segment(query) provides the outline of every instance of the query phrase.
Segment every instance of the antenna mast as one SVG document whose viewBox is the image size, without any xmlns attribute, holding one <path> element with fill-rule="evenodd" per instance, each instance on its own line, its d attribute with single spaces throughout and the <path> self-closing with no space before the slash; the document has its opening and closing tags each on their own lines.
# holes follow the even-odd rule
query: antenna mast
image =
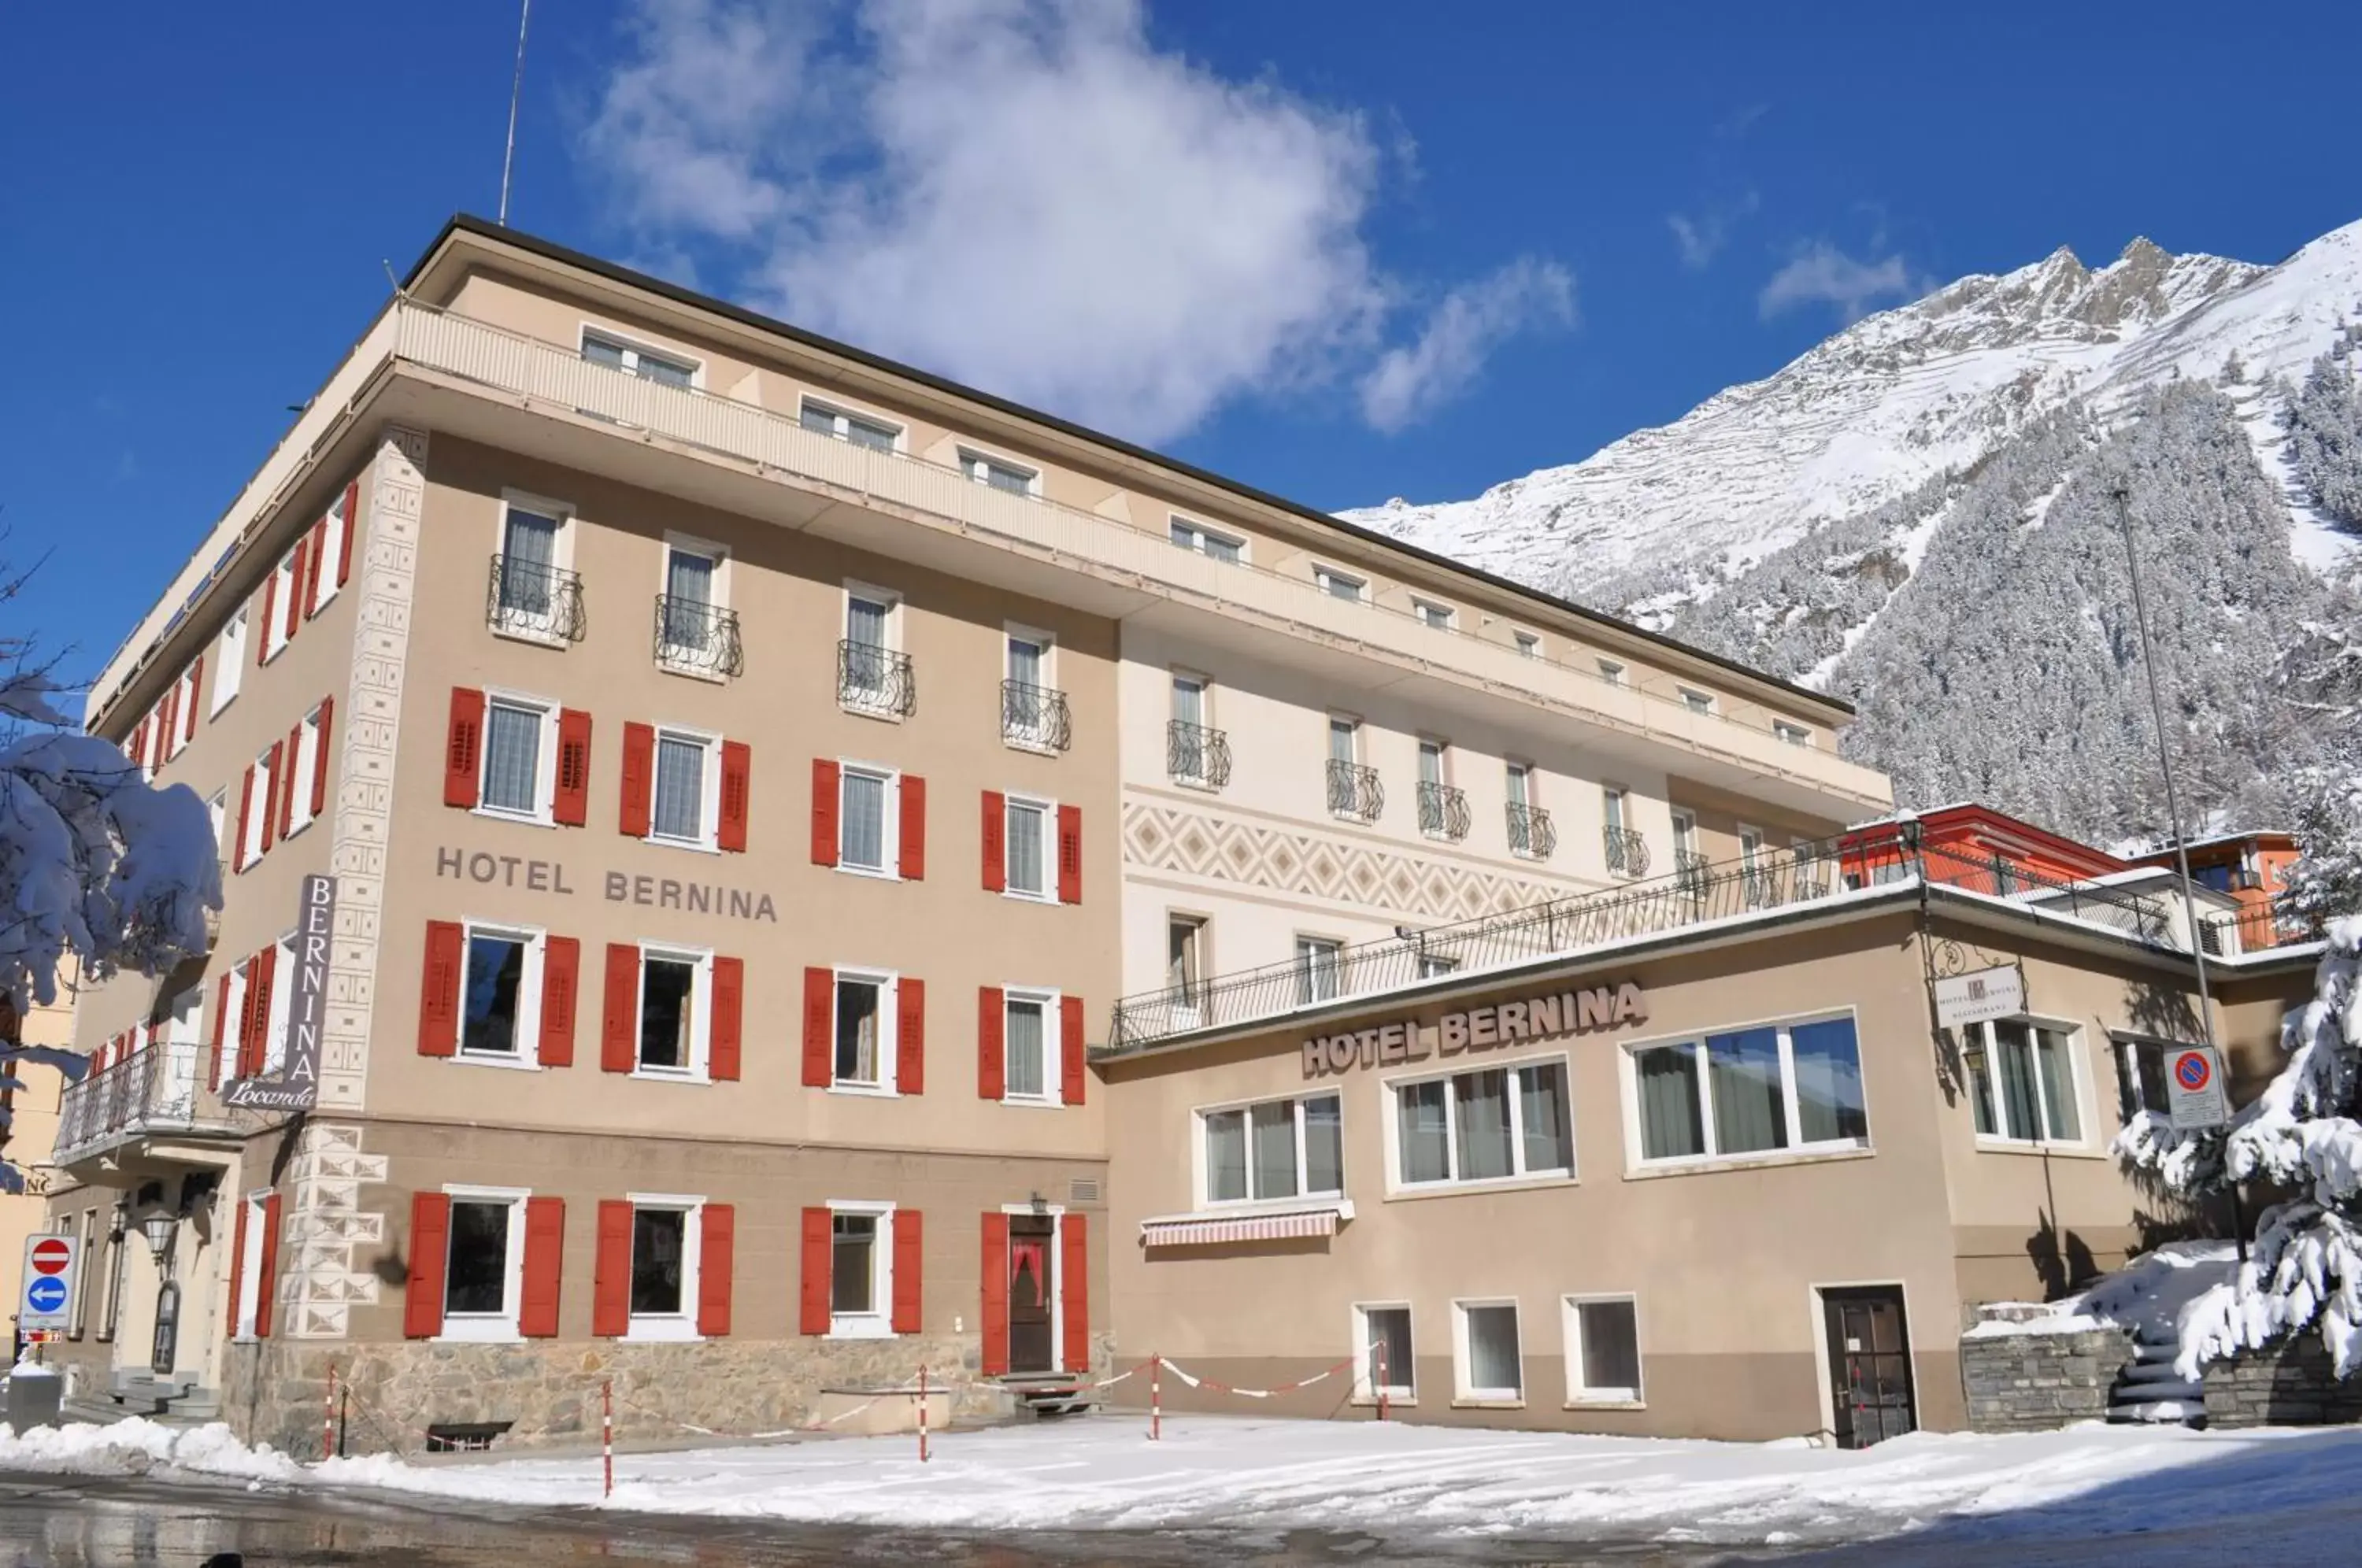
<svg viewBox="0 0 2362 1568">
<path fill-rule="evenodd" d="M 498 222 L 505 227 L 510 198 L 517 119 L 530 10 L 530 0 L 522 0 L 519 32 L 503 160 Z"/>
</svg>

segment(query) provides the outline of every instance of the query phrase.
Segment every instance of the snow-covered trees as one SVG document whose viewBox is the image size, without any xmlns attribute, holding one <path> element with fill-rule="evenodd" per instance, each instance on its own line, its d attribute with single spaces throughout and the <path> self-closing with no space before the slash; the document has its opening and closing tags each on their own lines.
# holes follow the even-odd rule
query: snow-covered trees
<svg viewBox="0 0 2362 1568">
<path fill-rule="evenodd" d="M 2309 769 L 2293 790 L 2297 800 L 2293 831 L 2302 856 L 2289 876 L 2279 901 L 2284 912 L 2318 930 L 2340 915 L 2362 911 L 2362 773 L 2346 767 L 2324 767 Z"/>
<path fill-rule="evenodd" d="M 2362 398 L 2345 354 L 2332 351 L 2314 359 L 2301 389 L 2290 403 L 2284 418 L 2290 458 L 2317 507 L 2335 521 L 2351 527 L 2362 527 Z"/>
</svg>

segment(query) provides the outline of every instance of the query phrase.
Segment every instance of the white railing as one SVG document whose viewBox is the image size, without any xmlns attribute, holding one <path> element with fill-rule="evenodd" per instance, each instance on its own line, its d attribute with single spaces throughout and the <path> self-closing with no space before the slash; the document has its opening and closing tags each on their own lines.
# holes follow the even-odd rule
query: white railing
<svg viewBox="0 0 2362 1568">
<path fill-rule="evenodd" d="M 52 1164 L 64 1165 L 86 1158 L 127 1139 L 155 1134 L 230 1130 L 234 1124 L 228 1111 L 201 1108 L 196 1077 L 202 1047 L 194 1041 L 160 1040 L 67 1088 L 62 1097 Z"/>
<path fill-rule="evenodd" d="M 1670 677 L 1609 682 L 1586 667 L 1533 656 L 1462 632 L 1429 626 L 1406 611 L 1334 597 L 1312 582 L 1242 563 L 1230 564 L 1172 545 L 1168 539 L 1089 512 L 981 484 L 955 468 L 838 440 L 769 409 L 699 390 L 668 386 L 585 360 L 575 351 L 405 300 L 395 306 L 395 354 L 425 369 L 633 427 L 769 469 L 791 472 L 875 503 L 951 522 L 966 533 L 988 535 L 1029 553 L 1085 564 L 1193 599 L 1398 657 L 1405 654 L 1464 679 L 1571 711 L 1591 723 L 1728 758 L 1759 775 L 1779 776 L 1851 802 L 1884 808 L 1892 800 L 1884 777 L 1823 749 L 1782 741 L 1772 732 L 1772 711 L 1750 701 L 1731 701 L 1728 711 L 1701 712 L 1648 682 L 1674 686 Z"/>
</svg>

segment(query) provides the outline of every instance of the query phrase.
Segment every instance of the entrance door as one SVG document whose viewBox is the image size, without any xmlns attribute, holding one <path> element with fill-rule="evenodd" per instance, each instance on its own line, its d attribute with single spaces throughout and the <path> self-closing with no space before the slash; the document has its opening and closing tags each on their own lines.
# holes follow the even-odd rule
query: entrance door
<svg viewBox="0 0 2362 1568">
<path fill-rule="evenodd" d="M 1010 1218 L 1010 1370 L 1015 1375 L 1054 1372 L 1053 1304 L 1055 1299 L 1054 1218 L 1047 1216 L 1014 1215 Z"/>
<path fill-rule="evenodd" d="M 1910 1363 L 1903 1296 L 1899 1287 L 1879 1286 L 1822 1290 L 1835 1436 L 1840 1448 L 1860 1449 L 1915 1429 Z"/>
</svg>

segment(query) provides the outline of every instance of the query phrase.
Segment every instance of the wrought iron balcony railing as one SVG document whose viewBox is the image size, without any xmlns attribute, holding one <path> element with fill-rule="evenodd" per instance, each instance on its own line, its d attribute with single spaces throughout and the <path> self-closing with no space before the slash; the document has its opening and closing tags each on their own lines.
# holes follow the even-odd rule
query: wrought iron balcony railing
<svg viewBox="0 0 2362 1568">
<path fill-rule="evenodd" d="M 1001 690 L 1001 721 L 1003 739 L 1031 749 L 1064 751 L 1071 745 L 1071 720 L 1066 696 L 1062 690 L 1004 679 Z"/>
<path fill-rule="evenodd" d="M 1555 851 L 1558 835 L 1548 810 L 1514 802 L 1507 802 L 1506 811 L 1508 845 L 1513 854 L 1538 860 L 1550 858 Z"/>
<path fill-rule="evenodd" d="M 1676 878 L 1681 886 L 1697 897 L 1705 896 L 1713 876 L 1710 861 L 1703 851 L 1678 845 L 1674 851 Z"/>
<path fill-rule="evenodd" d="M 1650 850 L 1642 834 L 1637 829 L 1609 825 L 1603 828 L 1606 866 L 1610 871 L 1624 876 L 1637 878 L 1647 875 L 1650 863 Z"/>
<path fill-rule="evenodd" d="M 913 667 L 910 656 L 873 643 L 849 639 L 839 642 L 837 695 L 841 706 L 861 712 L 903 718 L 915 712 L 916 689 Z"/>
<path fill-rule="evenodd" d="M 587 629 L 581 578 L 571 570 L 495 554 L 491 557 L 488 594 L 488 624 L 496 631 L 552 640 L 580 641 Z"/>
<path fill-rule="evenodd" d="M 743 673 L 743 654 L 736 612 L 704 602 L 659 593 L 656 598 L 655 654 L 659 663 L 670 668 L 735 678 Z"/>
<path fill-rule="evenodd" d="M 1329 809 L 1333 815 L 1365 824 L 1376 821 L 1383 812 L 1385 793 L 1375 767 L 1333 758 L 1327 761 L 1327 797 Z"/>
<path fill-rule="evenodd" d="M 1423 834 L 1457 842 L 1465 838 L 1472 823 L 1465 792 L 1458 787 L 1438 781 L 1421 780 L 1418 787 L 1418 806 L 1420 830 Z"/>
<path fill-rule="evenodd" d="M 1218 790 L 1226 788 L 1231 778 L 1231 756 L 1226 732 L 1178 720 L 1168 721 L 1168 774 L 1175 781 Z"/>
<path fill-rule="evenodd" d="M 197 1088 L 201 1046 L 198 1042 L 164 1040 L 151 1043 L 63 1090 L 51 1162 L 61 1166 L 84 1160 L 127 1141 L 146 1136 L 234 1132 L 252 1119 L 248 1114 L 203 1103 Z"/>
</svg>

